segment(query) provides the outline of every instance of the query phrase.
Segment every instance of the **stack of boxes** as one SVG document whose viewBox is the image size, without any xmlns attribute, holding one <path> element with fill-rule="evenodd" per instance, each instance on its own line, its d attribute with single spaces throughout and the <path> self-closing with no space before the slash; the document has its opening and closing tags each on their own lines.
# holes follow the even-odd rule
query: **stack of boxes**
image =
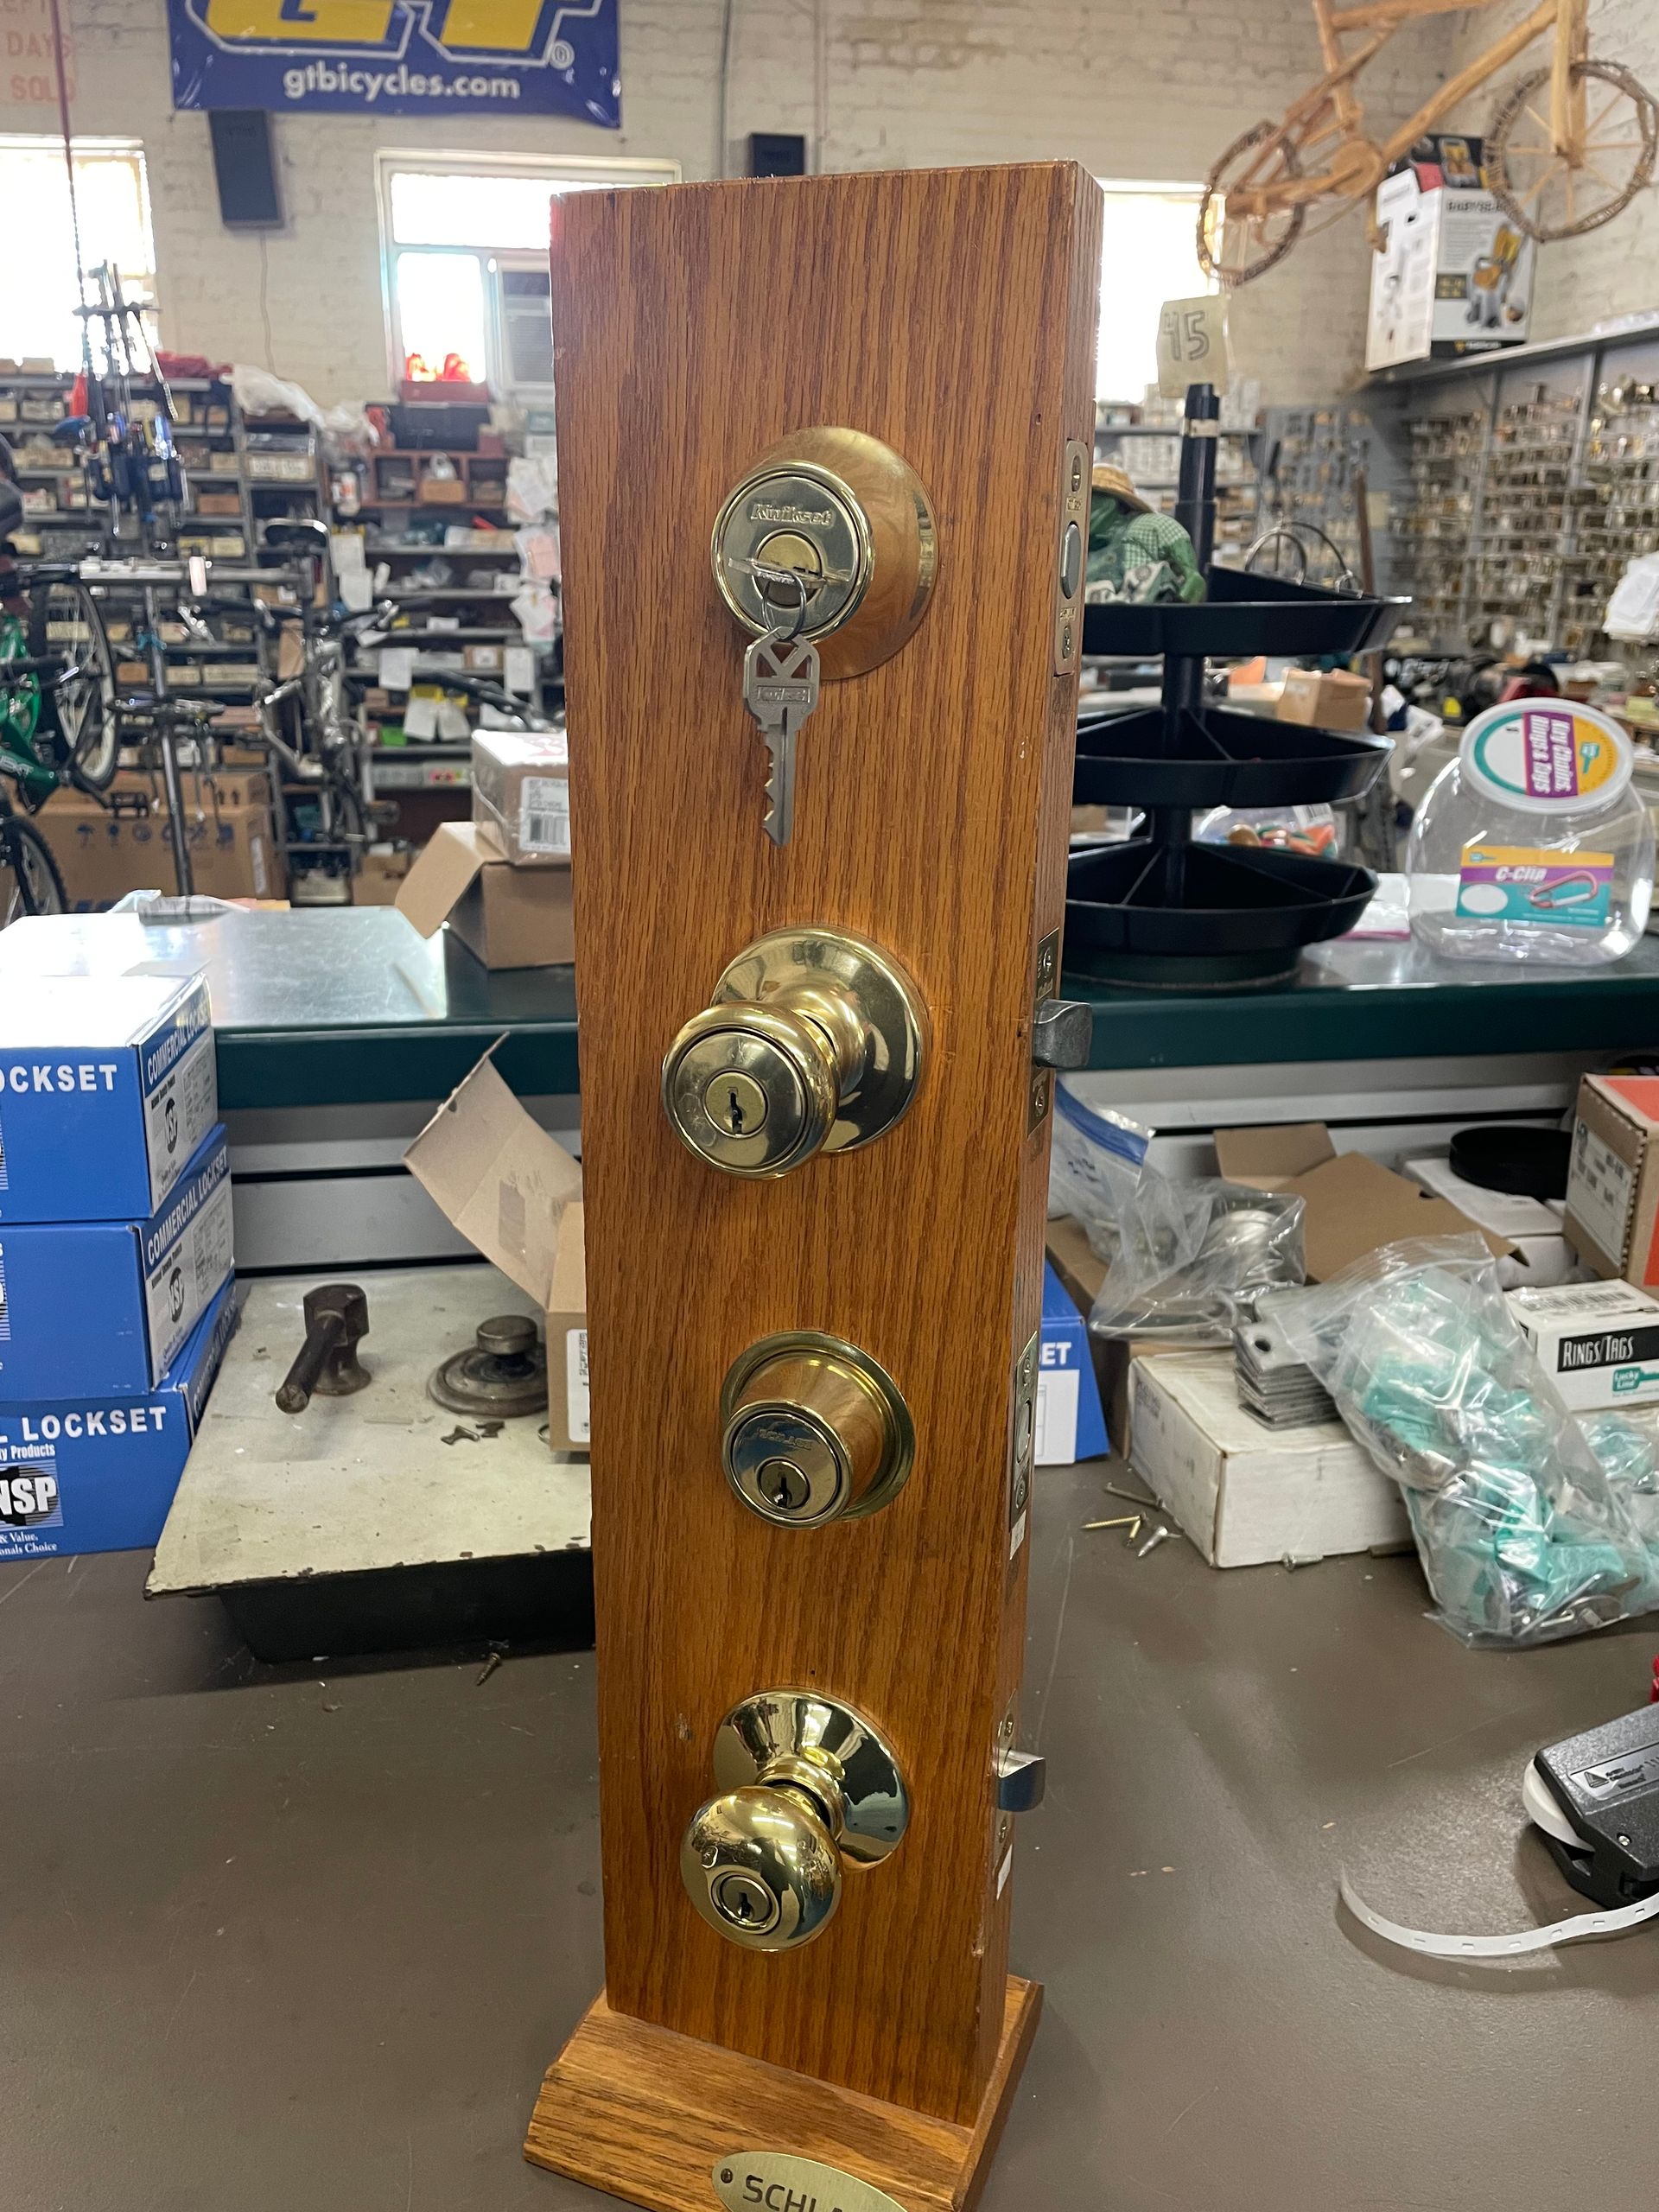
<svg viewBox="0 0 1659 2212">
<path fill-rule="evenodd" d="M 145 1548 L 157 1538 L 235 1319 L 231 1192 L 226 1132 L 218 1120 L 215 1065 L 207 985 L 200 978 L 58 976 L 10 982 L 0 1012 L 0 1558 Z"/>
<path fill-rule="evenodd" d="M 570 882 L 570 829 L 566 738 L 562 731 L 528 733 L 480 729 L 472 739 L 472 821 L 442 825 L 415 862 L 396 895 L 395 906 L 423 937 L 432 937 L 447 921 L 450 933 L 489 969 L 564 964 L 575 959 Z"/>
</svg>

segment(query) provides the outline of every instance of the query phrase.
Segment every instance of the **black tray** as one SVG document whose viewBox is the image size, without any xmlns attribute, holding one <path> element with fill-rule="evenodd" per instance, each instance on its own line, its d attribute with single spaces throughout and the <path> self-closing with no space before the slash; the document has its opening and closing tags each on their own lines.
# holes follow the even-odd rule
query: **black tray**
<svg viewBox="0 0 1659 2212">
<path fill-rule="evenodd" d="M 1184 654 L 1243 658 L 1260 653 L 1290 656 L 1345 656 L 1380 647 L 1393 632 L 1409 601 L 1344 594 L 1215 563 L 1208 572 L 1209 598 L 1201 605 L 1090 603 L 1084 608 L 1083 651 L 1089 655 Z"/>
<path fill-rule="evenodd" d="M 1173 711 L 1154 708 L 1084 718 L 1079 723 L 1072 797 L 1077 803 L 1198 809 L 1223 805 L 1243 808 L 1340 801 L 1359 798 L 1368 790 L 1390 752 L 1388 744 L 1219 708 Z"/>
<path fill-rule="evenodd" d="M 1376 888 L 1376 877 L 1359 866 L 1269 850 L 1193 843 L 1184 851 L 1184 890 L 1179 905 L 1164 904 L 1165 849 L 1141 839 L 1075 853 L 1067 867 L 1066 967 L 1107 980 L 1186 988 L 1271 981 L 1293 970 L 1301 948 L 1344 934 L 1358 920 Z"/>
</svg>

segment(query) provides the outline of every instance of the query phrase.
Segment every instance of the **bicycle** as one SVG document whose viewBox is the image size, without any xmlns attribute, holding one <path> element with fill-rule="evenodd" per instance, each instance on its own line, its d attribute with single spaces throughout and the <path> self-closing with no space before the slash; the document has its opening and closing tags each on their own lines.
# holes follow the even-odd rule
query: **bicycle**
<svg viewBox="0 0 1659 2212">
<path fill-rule="evenodd" d="M 22 764 L 21 772 L 46 780 L 41 797 L 64 779 L 96 792 L 107 788 L 117 770 L 119 741 L 114 658 L 99 601 L 72 564 L 20 562 L 10 540 L 24 517 L 9 447 L 0 439 L 0 668 L 15 671 L 0 703 L 0 753 Z"/>
<path fill-rule="evenodd" d="M 1659 150 L 1659 104 L 1624 64 L 1590 59 L 1586 0 L 1543 0 L 1447 82 L 1404 124 L 1381 143 L 1368 137 L 1355 83 L 1361 72 L 1406 22 L 1492 7 L 1497 0 L 1364 0 L 1351 5 L 1312 0 L 1325 73 L 1276 123 L 1263 121 L 1233 142 L 1215 162 L 1206 181 L 1198 220 L 1198 258 L 1206 273 L 1229 289 L 1255 279 L 1284 258 L 1303 233 L 1311 209 L 1328 203 L 1333 221 L 1364 200 L 1414 144 L 1546 33 L 1554 33 L 1550 65 L 1519 78 L 1484 137 L 1486 182 L 1499 207 L 1528 236 L 1542 242 L 1580 235 L 1617 217 L 1651 180 Z M 1368 234 L 1374 249 L 1383 243 L 1373 213 Z M 1479 175 L 1470 159 L 1465 182 L 1476 184 Z M 1344 40 L 1357 35 L 1361 42 L 1344 54 Z"/>
</svg>

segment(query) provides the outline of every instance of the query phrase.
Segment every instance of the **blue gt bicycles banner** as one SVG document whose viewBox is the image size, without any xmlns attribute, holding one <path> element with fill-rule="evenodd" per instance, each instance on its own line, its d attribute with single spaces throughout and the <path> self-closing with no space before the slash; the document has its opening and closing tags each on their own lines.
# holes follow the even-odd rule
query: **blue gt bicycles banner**
<svg viewBox="0 0 1659 2212">
<path fill-rule="evenodd" d="M 168 0 L 175 108 L 432 114 L 472 112 L 575 115 L 606 128 L 620 127 L 616 0 Z"/>
</svg>

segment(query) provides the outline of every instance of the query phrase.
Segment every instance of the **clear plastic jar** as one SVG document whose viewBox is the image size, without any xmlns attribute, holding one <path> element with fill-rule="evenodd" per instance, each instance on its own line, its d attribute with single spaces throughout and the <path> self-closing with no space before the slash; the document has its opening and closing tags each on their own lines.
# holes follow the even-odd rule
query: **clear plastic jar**
<svg viewBox="0 0 1659 2212">
<path fill-rule="evenodd" d="M 1459 754 L 1430 785 L 1411 827 L 1407 861 L 1412 933 L 1441 954 L 1466 959 L 1589 965 L 1621 959 L 1639 942 L 1649 918 L 1656 844 L 1647 808 L 1632 789 L 1633 749 L 1620 726 L 1593 709 L 1570 701 L 1527 699 L 1487 709 L 1465 729 Z"/>
</svg>

